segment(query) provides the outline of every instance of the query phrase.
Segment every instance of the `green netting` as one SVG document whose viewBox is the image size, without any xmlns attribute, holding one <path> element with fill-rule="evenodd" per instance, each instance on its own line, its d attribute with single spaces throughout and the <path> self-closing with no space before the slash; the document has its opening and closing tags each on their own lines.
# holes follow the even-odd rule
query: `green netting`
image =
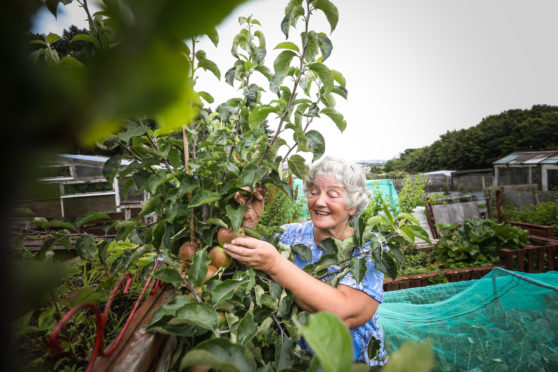
<svg viewBox="0 0 558 372">
<path fill-rule="evenodd" d="M 393 209 L 397 209 L 399 205 L 399 201 L 397 191 L 392 183 L 391 179 L 379 179 L 375 180 L 367 180 L 366 183 L 367 189 L 373 191 L 379 190 L 382 194 L 383 199 L 390 203 Z M 297 178 L 293 180 L 293 186 L 294 190 L 298 186 L 297 200 L 301 200 L 303 203 L 303 207 L 301 213 L 304 217 L 309 217 L 306 200 L 306 198 L 302 190 L 303 181 Z"/>
<path fill-rule="evenodd" d="M 553 271 L 542 274 L 528 274 L 496 268 L 483 279 L 386 292 L 384 301 L 378 309 L 379 319 L 384 331 L 389 351 L 397 350 L 405 341 L 421 341 L 432 340 L 436 358 L 435 371 L 558 371 L 558 272 Z"/>
</svg>

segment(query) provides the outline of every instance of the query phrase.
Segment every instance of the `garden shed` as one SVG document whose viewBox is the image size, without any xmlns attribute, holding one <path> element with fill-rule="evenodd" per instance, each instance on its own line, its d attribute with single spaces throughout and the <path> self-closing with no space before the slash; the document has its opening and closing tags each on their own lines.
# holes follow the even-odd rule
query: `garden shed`
<svg viewBox="0 0 558 372">
<path fill-rule="evenodd" d="M 544 191 L 549 191 L 558 188 L 558 150 L 553 151 L 514 152 L 504 157 L 493 162 L 495 182 L 497 186 L 510 185 L 535 184 L 538 185 L 538 189 Z"/>
<path fill-rule="evenodd" d="M 108 158 L 104 156 L 73 154 L 59 154 L 52 160 L 45 163 L 40 169 L 40 174 L 36 191 L 25 199 L 17 202 L 19 207 L 29 208 L 39 215 L 49 218 L 56 217 L 75 217 L 91 212 L 123 212 L 128 216 L 133 209 L 140 209 L 147 196 L 144 192 L 138 193 L 133 185 L 125 194 L 124 186 L 127 179 L 121 180 L 116 176 L 113 182 L 109 183 L 103 174 L 103 167 Z M 129 161 L 123 159 L 121 166 L 129 165 Z"/>
</svg>

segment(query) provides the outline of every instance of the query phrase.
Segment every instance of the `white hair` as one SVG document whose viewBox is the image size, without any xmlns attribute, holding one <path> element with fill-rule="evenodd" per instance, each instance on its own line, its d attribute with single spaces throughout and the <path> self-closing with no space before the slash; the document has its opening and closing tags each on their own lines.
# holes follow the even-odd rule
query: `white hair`
<svg viewBox="0 0 558 372">
<path fill-rule="evenodd" d="M 355 208 L 355 213 L 348 218 L 351 221 L 359 216 L 365 209 L 368 205 L 373 192 L 366 188 L 366 179 L 364 169 L 360 166 L 342 159 L 330 156 L 326 156 L 311 166 L 306 180 L 303 187 L 303 191 L 307 198 L 316 178 L 323 175 L 336 177 L 338 181 L 344 188 L 346 204 L 345 207 L 348 210 Z"/>
</svg>

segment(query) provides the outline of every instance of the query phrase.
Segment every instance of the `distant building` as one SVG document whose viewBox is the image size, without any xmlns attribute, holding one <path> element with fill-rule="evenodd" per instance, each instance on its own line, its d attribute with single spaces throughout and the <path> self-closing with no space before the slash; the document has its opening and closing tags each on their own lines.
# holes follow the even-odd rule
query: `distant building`
<svg viewBox="0 0 558 372">
<path fill-rule="evenodd" d="M 553 151 L 514 152 L 504 157 L 493 162 L 495 181 L 497 186 L 504 185 L 537 184 L 539 189 L 543 191 L 550 191 L 554 189 L 558 189 L 558 150 Z"/>
<path fill-rule="evenodd" d="M 41 167 L 42 177 L 38 179 L 37 193 L 30 195 L 26 199 L 17 201 L 18 207 L 29 208 L 39 216 L 48 217 L 76 217 L 91 212 L 123 212 L 129 216 L 131 211 L 139 209 L 147 198 L 147 192 L 138 192 L 134 184 L 129 189 L 125 198 L 124 194 L 125 184 L 128 178 L 121 180 L 117 176 L 111 185 L 103 175 L 103 167 L 109 157 L 102 156 L 61 154 L 57 156 L 55 160 Z M 121 167 L 129 165 L 130 161 L 122 160 Z"/>
</svg>

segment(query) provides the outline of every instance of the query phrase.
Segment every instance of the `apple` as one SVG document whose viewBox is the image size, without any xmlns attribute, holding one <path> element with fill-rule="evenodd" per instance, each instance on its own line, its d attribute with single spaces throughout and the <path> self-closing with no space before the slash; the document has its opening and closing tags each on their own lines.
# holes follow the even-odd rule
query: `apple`
<svg viewBox="0 0 558 372">
<path fill-rule="evenodd" d="M 221 327 L 225 325 L 226 323 L 226 317 L 224 312 L 222 311 L 217 311 L 218 317 L 219 317 L 219 321 L 218 326 Z"/>
<path fill-rule="evenodd" d="M 229 267 L 232 262 L 232 258 L 225 252 L 223 247 L 219 246 L 215 246 L 209 251 L 208 256 L 211 260 L 211 264 L 216 267 L 225 267 L 225 268 Z"/>
<path fill-rule="evenodd" d="M 180 247 L 179 252 L 179 259 L 182 261 L 192 261 L 196 251 L 199 247 L 198 243 L 186 242 Z"/>
<path fill-rule="evenodd" d="M 230 243 L 235 237 L 240 236 L 245 236 L 244 228 L 240 227 L 238 233 L 234 233 L 234 231 L 230 231 L 227 229 L 223 227 L 221 227 L 218 232 L 217 235 L 217 240 L 221 246 Z"/>
<path fill-rule="evenodd" d="M 202 282 L 202 284 L 206 282 L 208 280 L 215 275 L 218 270 L 218 268 L 210 264 L 209 264 L 207 268 L 207 272 L 205 277 Z"/>
</svg>

